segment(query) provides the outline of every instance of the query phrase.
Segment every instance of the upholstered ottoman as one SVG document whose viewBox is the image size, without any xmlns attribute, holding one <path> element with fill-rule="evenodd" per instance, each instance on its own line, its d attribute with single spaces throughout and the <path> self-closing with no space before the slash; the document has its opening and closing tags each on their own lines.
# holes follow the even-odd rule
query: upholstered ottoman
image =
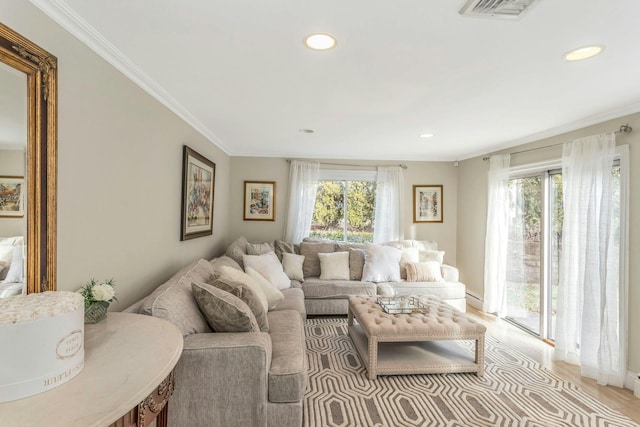
<svg viewBox="0 0 640 427">
<path fill-rule="evenodd" d="M 380 375 L 475 372 L 480 377 L 484 372 L 484 338 L 486 327 L 437 298 L 428 296 L 417 297 L 424 305 L 424 312 L 405 314 L 388 314 L 377 302 L 377 297 L 351 296 L 349 300 L 348 322 L 350 335 L 366 367 L 370 380 Z M 471 358 L 466 350 L 455 340 L 475 340 L 475 357 Z"/>
</svg>

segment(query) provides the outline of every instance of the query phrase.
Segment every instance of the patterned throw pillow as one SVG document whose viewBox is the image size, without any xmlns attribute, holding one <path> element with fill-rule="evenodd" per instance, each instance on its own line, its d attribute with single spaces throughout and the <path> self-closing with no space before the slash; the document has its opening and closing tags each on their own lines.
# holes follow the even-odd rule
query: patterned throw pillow
<svg viewBox="0 0 640 427">
<path fill-rule="evenodd" d="M 406 265 L 407 281 L 410 282 L 444 282 L 441 272 L 441 266 L 439 262 L 435 261 L 426 261 L 428 262 L 409 263 Z"/>
<path fill-rule="evenodd" d="M 200 309 L 213 331 L 220 332 L 260 332 L 260 328 L 257 323 L 256 319 L 248 305 L 237 297 L 227 292 L 204 283 L 192 282 L 192 291 L 195 299 Z"/>
</svg>

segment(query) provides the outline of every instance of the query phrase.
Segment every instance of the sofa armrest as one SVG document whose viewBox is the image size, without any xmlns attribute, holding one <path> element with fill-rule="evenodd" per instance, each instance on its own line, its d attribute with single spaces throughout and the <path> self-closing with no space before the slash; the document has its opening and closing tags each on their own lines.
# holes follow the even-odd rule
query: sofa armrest
<svg viewBox="0 0 640 427">
<path fill-rule="evenodd" d="M 267 426 L 268 374 L 271 363 L 272 344 L 269 334 L 264 332 L 246 333 L 203 333 L 186 336 L 182 355 L 175 369 L 176 383 L 174 394 L 170 400 L 169 417 L 169 425 L 208 426 L 227 426 L 232 425 Z"/>
<path fill-rule="evenodd" d="M 442 275 L 445 280 L 445 281 L 452 282 L 459 282 L 459 272 L 457 268 L 446 264 L 442 264 L 441 269 Z"/>
</svg>

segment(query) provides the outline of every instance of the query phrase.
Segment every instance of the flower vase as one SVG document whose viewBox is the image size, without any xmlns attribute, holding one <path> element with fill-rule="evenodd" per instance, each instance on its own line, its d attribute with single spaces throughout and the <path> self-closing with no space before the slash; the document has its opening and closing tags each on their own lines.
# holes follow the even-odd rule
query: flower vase
<svg viewBox="0 0 640 427">
<path fill-rule="evenodd" d="M 86 324 L 94 324 L 99 322 L 105 319 L 107 315 L 107 311 L 109 304 L 105 302 L 95 302 L 85 307 L 84 322 Z"/>
</svg>

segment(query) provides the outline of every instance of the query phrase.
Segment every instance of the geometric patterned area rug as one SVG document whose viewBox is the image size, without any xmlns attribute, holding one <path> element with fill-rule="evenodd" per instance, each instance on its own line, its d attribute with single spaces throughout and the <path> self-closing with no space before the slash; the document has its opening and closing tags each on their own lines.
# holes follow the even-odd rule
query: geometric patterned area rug
<svg viewBox="0 0 640 427">
<path fill-rule="evenodd" d="M 312 318 L 305 322 L 309 380 L 304 401 L 304 425 L 310 427 L 351 426 L 449 426 L 453 427 L 484 426 L 529 426 L 533 427 L 572 426 L 639 426 L 632 420 L 602 404 L 575 385 L 563 379 L 526 356 L 487 335 L 485 342 L 485 355 L 486 369 L 483 377 L 479 378 L 474 374 L 445 374 L 378 376 L 376 380 L 370 380 L 348 334 L 346 318 Z M 471 358 L 473 353 L 473 341 L 460 341 Z"/>
</svg>

